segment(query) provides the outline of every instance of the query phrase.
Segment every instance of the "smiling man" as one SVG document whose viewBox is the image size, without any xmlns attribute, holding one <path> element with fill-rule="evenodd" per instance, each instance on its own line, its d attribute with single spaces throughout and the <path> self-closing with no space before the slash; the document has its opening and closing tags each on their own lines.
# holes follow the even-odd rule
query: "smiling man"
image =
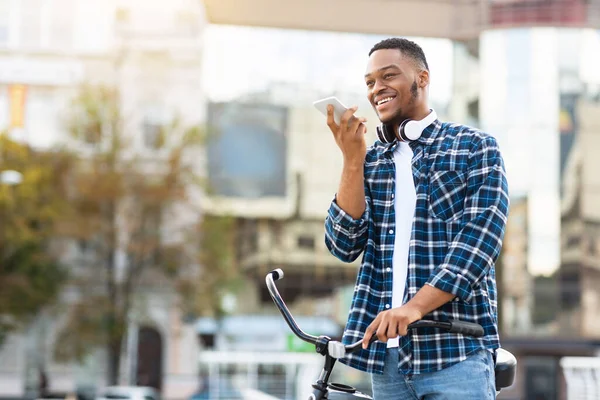
<svg viewBox="0 0 600 400">
<path fill-rule="evenodd" d="M 501 250 L 509 203 L 504 164 L 496 141 L 493 137 L 474 128 L 440 121 L 428 105 L 429 69 L 424 53 L 416 43 L 402 38 L 391 38 L 376 44 L 370 52 L 365 77 L 368 98 L 382 123 L 377 129 L 378 141 L 366 148 L 364 118 L 354 117 L 357 107 L 349 108 L 337 126 L 330 108 L 327 123 L 343 155 L 343 167 L 341 181 L 325 222 L 325 241 L 330 252 L 343 261 L 351 262 L 363 254 L 344 337 L 345 344 L 363 339 L 363 349 L 341 361 L 371 374 L 375 400 L 400 399 L 495 399 L 494 355 L 499 343 L 497 320 L 497 300 L 494 264 Z M 406 331 L 409 324 L 420 319 L 459 320 L 481 324 L 485 333 L 483 337 L 477 338 L 430 329 Z M 367 345 L 373 335 L 380 340 Z"/>
</svg>

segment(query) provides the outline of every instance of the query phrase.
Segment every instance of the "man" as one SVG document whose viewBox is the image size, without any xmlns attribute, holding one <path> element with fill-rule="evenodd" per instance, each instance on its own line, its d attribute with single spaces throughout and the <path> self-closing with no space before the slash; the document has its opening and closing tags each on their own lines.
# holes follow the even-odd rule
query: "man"
<svg viewBox="0 0 600 400">
<path fill-rule="evenodd" d="M 346 110 L 338 126 L 334 121 L 332 108 L 328 109 L 328 124 L 343 155 L 343 169 L 338 191 L 331 204 L 325 224 L 327 246 L 332 254 L 346 262 L 353 262 L 364 250 L 343 342 L 350 343 L 363 339 L 363 349 L 341 361 L 371 374 L 375 400 L 398 399 L 495 399 L 494 354 L 499 345 L 497 322 L 497 303 L 494 264 L 501 250 L 509 204 L 504 166 L 496 141 L 493 137 L 470 127 L 438 121 L 427 102 L 430 73 L 424 53 L 418 45 L 406 39 L 394 38 L 377 43 L 370 52 L 365 78 L 368 98 L 386 131 L 392 133 L 391 143 L 379 140 L 367 149 L 365 138 L 365 119 L 354 116 L 356 107 Z M 407 325 L 420 319 L 460 320 L 482 324 L 485 336 L 478 338 L 443 332 L 431 328 L 407 331 Z M 423 121 L 420 137 L 411 141 L 401 138 L 402 122 Z M 379 340 L 369 345 L 370 338 L 375 335 Z"/>
</svg>

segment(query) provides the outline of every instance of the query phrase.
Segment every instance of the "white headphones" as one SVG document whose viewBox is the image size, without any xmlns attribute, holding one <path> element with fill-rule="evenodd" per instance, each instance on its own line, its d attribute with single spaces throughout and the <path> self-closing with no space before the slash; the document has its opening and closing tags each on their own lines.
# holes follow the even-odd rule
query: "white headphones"
<svg viewBox="0 0 600 400">
<path fill-rule="evenodd" d="M 408 119 L 402 122 L 398 129 L 398 133 L 393 132 L 392 126 L 387 124 L 382 124 L 378 126 L 376 130 L 378 139 L 383 143 L 391 143 L 398 138 L 408 142 L 419 139 L 424 129 L 437 119 L 437 115 L 434 110 L 430 110 L 430 113 L 423 119 L 419 121 Z"/>
</svg>

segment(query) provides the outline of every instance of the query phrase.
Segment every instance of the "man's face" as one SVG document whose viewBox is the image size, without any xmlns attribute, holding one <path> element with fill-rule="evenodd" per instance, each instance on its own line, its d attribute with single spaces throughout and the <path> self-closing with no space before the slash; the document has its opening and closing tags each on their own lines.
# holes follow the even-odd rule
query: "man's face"
<svg viewBox="0 0 600 400">
<path fill-rule="evenodd" d="M 368 61 L 365 79 L 368 92 L 367 96 L 382 123 L 390 124 L 399 124 L 406 119 L 412 118 L 420 99 L 418 85 L 419 73 L 414 62 L 409 57 L 404 57 L 399 49 L 381 49 L 372 53 Z"/>
</svg>

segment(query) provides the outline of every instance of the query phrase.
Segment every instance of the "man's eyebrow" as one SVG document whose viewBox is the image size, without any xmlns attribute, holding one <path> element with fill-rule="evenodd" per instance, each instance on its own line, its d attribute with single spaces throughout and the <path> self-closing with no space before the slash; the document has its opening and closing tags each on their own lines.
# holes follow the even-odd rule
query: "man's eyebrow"
<svg viewBox="0 0 600 400">
<path fill-rule="evenodd" d="M 389 69 L 399 69 L 399 67 L 398 66 L 394 64 L 391 64 L 380 68 L 375 71 L 365 74 L 365 78 L 370 76 L 371 75 L 376 72 L 380 72 Z"/>
</svg>

